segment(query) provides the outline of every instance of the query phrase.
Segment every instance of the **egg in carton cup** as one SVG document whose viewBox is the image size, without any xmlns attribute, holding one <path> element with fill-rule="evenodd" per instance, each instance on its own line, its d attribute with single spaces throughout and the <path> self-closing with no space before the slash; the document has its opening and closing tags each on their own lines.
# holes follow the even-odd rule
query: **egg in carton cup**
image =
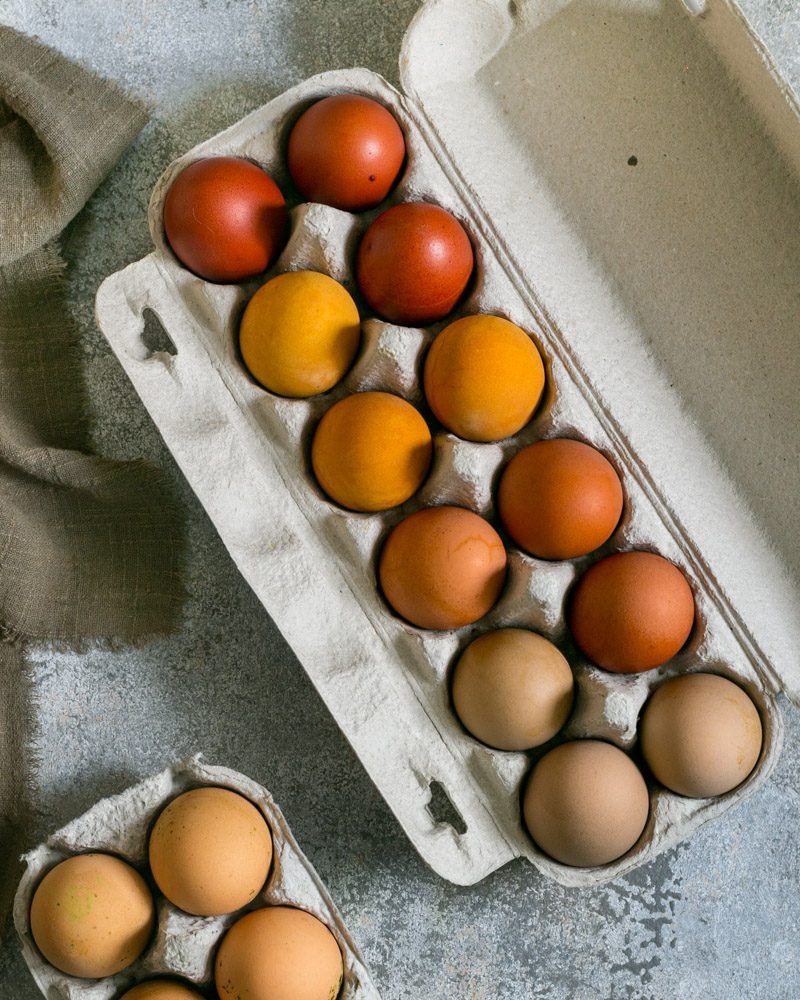
<svg viewBox="0 0 800 1000">
<path fill-rule="evenodd" d="M 149 213 L 155 252 L 103 282 L 97 297 L 97 320 L 243 575 L 294 649 L 324 700 L 419 852 L 440 876 L 469 885 L 518 855 L 564 886 L 591 886 L 610 880 L 645 863 L 742 799 L 767 778 L 781 748 L 782 722 L 777 697 L 782 687 L 797 697 L 791 628 L 754 630 L 750 570 L 769 579 L 776 609 L 789 607 L 793 587 L 714 457 L 605 280 L 599 281 L 573 228 L 536 175 L 536 141 L 520 107 L 508 111 L 517 83 L 524 94 L 537 43 L 564 57 L 548 65 L 566 66 L 584 17 L 589 38 L 605 31 L 593 6 L 432 0 L 421 9 L 405 40 L 400 66 L 407 97 L 366 69 L 326 72 L 293 88 L 172 163 L 154 187 Z M 428 480 L 406 504 L 383 514 L 357 514 L 338 507 L 323 494 L 310 471 L 309 441 L 323 412 L 353 391 L 386 390 L 424 407 L 420 379 L 424 354 L 444 323 L 414 330 L 371 317 L 363 321 L 360 352 L 345 379 L 323 396 L 294 400 L 269 394 L 248 375 L 238 351 L 238 325 L 248 297 L 271 275 L 292 270 L 323 271 L 358 297 L 352 266 L 358 241 L 379 210 L 354 215 L 320 204 L 294 205 L 288 242 L 275 267 L 258 279 L 231 286 L 208 283 L 181 266 L 165 238 L 162 220 L 165 194 L 181 169 L 199 158 L 227 155 L 253 160 L 289 191 L 285 152 L 288 134 L 301 112 L 319 98 L 342 92 L 372 97 L 389 109 L 403 128 L 408 153 L 404 172 L 386 204 L 425 200 L 443 206 L 464 225 L 475 249 L 476 270 L 465 298 L 448 320 L 482 312 L 504 316 L 531 334 L 547 366 L 545 396 L 531 423 L 511 439 L 484 445 L 437 432 Z M 634 847 L 614 863 L 585 869 L 561 864 L 538 849 L 522 825 L 519 795 L 535 754 L 496 751 L 472 739 L 451 707 L 450 671 L 469 640 L 489 629 L 512 626 L 533 630 L 553 641 L 569 657 L 577 685 L 574 711 L 557 739 L 600 739 L 636 757 L 638 717 L 649 694 L 669 676 L 696 671 L 724 674 L 745 690 L 759 709 L 763 747 L 750 777 L 730 793 L 706 800 L 682 797 L 649 780 L 650 818 Z M 621 523 L 608 543 L 587 557 L 557 562 L 534 558 L 508 543 L 508 576 L 500 600 L 479 624 L 452 631 L 426 631 L 397 617 L 376 585 L 378 555 L 389 532 L 404 516 L 426 505 L 456 505 L 494 519 L 494 491 L 502 465 L 529 442 L 552 437 L 579 438 L 607 455 L 623 482 L 625 501 Z M 633 548 L 657 552 L 678 565 L 691 585 L 696 609 L 694 629 L 680 654 L 661 668 L 626 677 L 589 664 L 569 638 L 565 613 L 575 582 L 600 556 Z M 668 28 L 652 79 L 664 85 L 685 45 L 703 65 L 692 98 L 705 101 L 710 84 L 723 112 L 741 114 L 741 100 L 679 0 L 663 0 L 658 12 Z M 754 44 L 732 3 L 709 3 L 712 29 L 740 31 L 740 42 Z M 641 27 L 642 2 L 625 0 L 615 24 L 631 52 Z M 154 312 L 169 340 L 165 349 L 148 346 L 146 310 Z M 658 146 L 660 132 L 652 122 L 636 136 L 641 149 Z M 736 123 L 749 141 L 772 147 L 746 116 Z M 678 141 L 688 156 L 701 126 L 690 119 Z M 734 534 L 747 556 L 732 553 L 718 524 Z M 563 99 L 537 78 L 551 110 Z M 564 288 L 561 270 L 586 281 Z"/>
<path fill-rule="evenodd" d="M 213 983 L 216 954 L 226 931 L 244 915 L 268 907 L 293 907 L 313 915 L 331 932 L 342 954 L 344 977 L 336 1000 L 379 1000 L 379 996 L 353 940 L 322 881 L 298 845 L 279 807 L 265 788 L 237 771 L 207 763 L 200 753 L 142 781 L 119 794 L 100 801 L 23 857 L 25 869 L 16 894 L 13 915 L 26 963 L 43 995 L 54 1000 L 114 1000 L 138 983 L 166 977 L 175 978 L 205 996 Z M 139 958 L 115 975 L 99 979 L 78 978 L 61 972 L 44 958 L 31 933 L 31 903 L 44 876 L 65 859 L 90 853 L 121 858 L 152 883 L 148 868 L 148 842 L 154 822 L 170 802 L 189 790 L 208 787 L 228 789 L 244 797 L 262 813 L 272 837 L 272 859 L 266 883 L 256 897 L 243 908 L 221 916 L 196 916 L 179 909 L 154 888 L 157 911 L 155 932 Z"/>
</svg>

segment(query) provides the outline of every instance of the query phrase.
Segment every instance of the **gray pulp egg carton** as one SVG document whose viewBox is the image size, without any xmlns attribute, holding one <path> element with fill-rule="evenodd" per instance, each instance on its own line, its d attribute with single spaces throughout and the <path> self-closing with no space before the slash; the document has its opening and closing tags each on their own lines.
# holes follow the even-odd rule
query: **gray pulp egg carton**
<svg viewBox="0 0 800 1000">
<path fill-rule="evenodd" d="M 783 735 L 778 693 L 800 698 L 797 523 L 800 471 L 798 436 L 777 431 L 794 426 L 797 408 L 796 314 L 800 140 L 798 109 L 736 7 L 727 0 L 709 0 L 699 15 L 677 0 L 529 0 L 428 0 L 408 30 L 400 60 L 404 94 L 363 68 L 329 72 L 301 83 L 171 164 L 154 187 L 149 216 L 155 251 L 103 282 L 96 300 L 97 321 L 243 575 L 294 649 L 325 702 L 422 857 L 445 879 L 470 885 L 518 855 L 566 886 L 597 885 L 645 863 L 759 787 L 775 763 Z M 314 203 L 292 208 L 290 241 L 271 273 L 243 286 L 210 285 L 182 268 L 165 242 L 161 219 L 164 194 L 180 169 L 198 157 L 227 154 L 252 158 L 289 191 L 284 152 L 288 132 L 301 110 L 320 97 L 341 91 L 371 95 L 391 109 L 406 133 L 408 164 L 388 203 L 420 199 L 438 202 L 462 220 L 476 248 L 476 278 L 455 316 L 475 312 L 501 313 L 533 334 L 547 365 L 547 394 L 532 423 L 511 441 L 480 445 L 437 433 L 430 479 L 403 508 L 374 516 L 345 512 L 324 499 L 309 472 L 308 443 L 317 419 L 332 402 L 355 390 L 385 389 L 420 402 L 420 365 L 426 346 L 442 325 L 418 331 L 367 318 L 359 358 L 341 386 L 310 401 L 277 398 L 253 383 L 237 357 L 237 324 L 248 295 L 268 276 L 291 268 L 324 271 L 356 292 L 351 268 L 358 239 L 377 211 L 356 216 Z M 728 674 L 753 696 L 765 727 L 762 757 L 744 785 L 717 800 L 689 800 L 652 785 L 650 819 L 638 844 L 618 862 L 596 869 L 571 869 L 541 854 L 522 827 L 519 796 L 532 756 L 491 750 L 464 733 L 451 708 L 447 674 L 458 652 L 480 631 L 500 625 L 533 628 L 568 649 L 577 682 L 576 707 L 562 737 L 599 737 L 635 753 L 637 718 L 649 692 L 667 676 L 692 669 Z M 581 560 L 545 563 L 510 547 L 508 583 L 497 606 L 475 627 L 444 633 L 416 630 L 390 613 L 376 589 L 376 558 L 386 533 L 403 515 L 425 504 L 453 503 L 491 517 L 496 474 L 506 458 L 532 439 L 575 435 L 605 451 L 622 477 L 626 499 L 621 526 L 603 551 Z M 637 676 L 615 676 L 586 663 L 569 644 L 563 609 L 572 583 L 599 554 L 629 547 L 656 550 L 682 567 L 696 594 L 697 622 L 687 647 L 666 667 Z M 172 346 L 155 350 L 144 331 L 147 309 L 159 318 Z"/>
<path fill-rule="evenodd" d="M 343 954 L 344 980 L 338 1000 L 381 1000 L 357 947 L 320 878 L 299 847 L 279 807 L 265 788 L 237 771 L 209 764 L 198 754 L 96 804 L 24 856 L 25 870 L 15 897 L 13 915 L 25 960 L 41 992 L 50 1000 L 111 1000 L 143 979 L 166 975 L 178 976 L 201 988 L 212 983 L 216 948 L 224 933 L 243 913 L 267 904 L 296 906 L 317 916 L 332 931 Z M 42 957 L 31 936 L 29 917 L 32 898 L 39 881 L 51 867 L 70 856 L 88 851 L 112 853 L 143 871 L 147 864 L 147 840 L 152 823 L 169 801 L 182 792 L 205 785 L 225 787 L 244 795 L 264 814 L 273 838 L 273 859 L 267 883 L 255 900 L 242 910 L 219 917 L 197 917 L 178 910 L 162 896 L 157 896 L 157 927 L 153 941 L 137 961 L 117 975 L 95 981 L 62 974 Z"/>
</svg>

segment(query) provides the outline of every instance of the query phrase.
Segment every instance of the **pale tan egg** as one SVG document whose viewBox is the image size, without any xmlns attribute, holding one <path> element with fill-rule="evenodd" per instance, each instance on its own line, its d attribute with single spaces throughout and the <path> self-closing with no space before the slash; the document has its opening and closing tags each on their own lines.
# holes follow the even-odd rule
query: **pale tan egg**
<svg viewBox="0 0 800 1000">
<path fill-rule="evenodd" d="M 158 980 L 151 980 L 140 984 L 125 993 L 119 1000 L 203 1000 L 201 994 L 178 982 L 171 980 L 160 979 Z"/>
<path fill-rule="evenodd" d="M 219 949 L 215 965 L 215 984 L 221 1000 L 335 1000 L 340 991 L 343 975 L 342 954 L 332 933 L 321 921 L 307 912 L 289 906 L 273 906 L 251 912 L 235 923 L 226 934 Z"/>
<path fill-rule="evenodd" d="M 485 633 L 473 641 L 463 652 L 453 673 L 452 693 L 455 710 L 464 726 L 473 736 L 492 747 L 508 751 L 530 749 L 548 741 L 563 727 L 571 711 L 574 695 L 574 679 L 569 664 L 559 650 L 544 637 L 523 629 L 505 628 Z"/>
<path fill-rule="evenodd" d="M 188 913 L 206 916 L 219 915 L 235 911 L 253 900 L 265 884 L 272 860 L 273 848 L 270 830 L 261 812 L 243 796 L 228 789 L 216 787 L 202 787 L 184 793 L 168 804 L 158 817 L 150 835 L 149 858 L 152 874 L 159 888 L 170 902 Z"/>
<path fill-rule="evenodd" d="M 524 794 L 523 809 L 526 825 L 534 840 L 541 849 L 556 860 L 571 866 L 590 867 L 608 864 L 625 854 L 633 847 L 643 832 L 649 813 L 649 797 L 647 787 L 641 772 L 626 754 L 615 746 L 597 740 L 579 740 L 562 744 L 545 754 L 535 765 Z"/>
<path fill-rule="evenodd" d="M 146 882 L 133 867 L 120 859 L 107 854 L 91 853 L 74 856 L 58 864 L 45 875 L 34 893 L 30 914 L 31 931 L 37 947 L 48 962 L 66 974 L 84 978 L 100 978 L 115 975 L 136 960 L 146 947 L 153 930 L 155 910 L 152 895 Z"/>
<path fill-rule="evenodd" d="M 743 782 L 753 770 L 761 753 L 763 734 L 759 713 L 750 697 L 736 684 L 721 676 L 708 673 L 693 673 L 672 678 L 659 687 L 644 706 L 640 730 L 642 752 L 651 771 L 659 782 L 678 794 L 690 797 L 711 797 L 729 792 Z"/>
</svg>

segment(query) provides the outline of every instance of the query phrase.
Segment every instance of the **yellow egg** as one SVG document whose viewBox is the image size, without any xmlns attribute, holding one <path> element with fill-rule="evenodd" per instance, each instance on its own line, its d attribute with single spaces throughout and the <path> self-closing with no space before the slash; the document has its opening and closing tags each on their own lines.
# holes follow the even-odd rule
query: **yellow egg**
<svg viewBox="0 0 800 1000">
<path fill-rule="evenodd" d="M 139 984 L 124 994 L 119 1000 L 203 1000 L 201 994 L 173 980 L 159 979 L 161 980 L 152 980 Z"/>
<path fill-rule="evenodd" d="M 154 904 L 150 890 L 141 875 L 127 863 L 113 856 L 95 853 L 74 856 L 58 864 L 47 873 L 35 891 L 30 912 L 31 930 L 35 943 L 47 961 L 65 974 L 86 978 L 100 978 L 115 975 L 139 957 L 149 941 L 154 925 Z"/>
<path fill-rule="evenodd" d="M 360 322 L 357 307 L 345 288 L 327 275 L 310 271 L 296 271 L 278 275 L 262 286 L 249 301 L 241 321 L 239 337 L 241 353 L 246 367 L 258 382 L 272 392 L 289 397 L 306 397 L 327 391 L 340 381 L 352 363 L 360 342 Z"/>
<path fill-rule="evenodd" d="M 364 392 L 348 396 L 329 409 L 322 419 L 315 433 L 312 445 L 312 465 L 319 483 L 331 499 L 347 508 L 358 511 L 378 511 L 391 508 L 406 501 L 422 484 L 430 465 L 432 448 L 430 431 L 420 413 L 409 403 L 397 396 L 383 392 Z"/>
<path fill-rule="evenodd" d="M 241 918 L 226 934 L 218 951 L 215 968 L 215 984 L 221 1000 L 335 1000 L 340 991 L 343 975 L 343 962 L 339 946 L 329 929 L 313 915 L 293 907 L 275 906 L 254 911 Z"/>
<path fill-rule="evenodd" d="M 204 787 L 185 792 L 169 803 L 159 816 L 152 830 L 149 845 L 149 858 L 152 874 L 159 888 L 170 902 L 188 913 L 207 916 L 225 914 L 239 909 L 254 899 L 266 882 L 272 858 L 273 848 L 270 830 L 261 812 L 243 796 L 224 788 Z"/>
<path fill-rule="evenodd" d="M 574 679 L 568 662 L 557 648 L 545 638 L 525 629 L 503 628 L 485 633 L 470 643 L 459 659 L 453 674 L 452 693 L 455 710 L 464 726 L 473 736 L 494 748 L 512 751 L 530 749 L 549 741 L 564 725 L 573 706 Z"/>
<path fill-rule="evenodd" d="M 483 442 L 500 440 L 516 433 L 530 420 L 543 392 L 545 381 L 545 371 L 539 352 L 528 334 L 510 321 L 492 315 L 472 315 L 458 320 L 446 327 L 435 339 L 427 356 L 424 369 L 424 387 L 427 400 L 437 418 L 452 432 L 465 439 Z"/>
</svg>

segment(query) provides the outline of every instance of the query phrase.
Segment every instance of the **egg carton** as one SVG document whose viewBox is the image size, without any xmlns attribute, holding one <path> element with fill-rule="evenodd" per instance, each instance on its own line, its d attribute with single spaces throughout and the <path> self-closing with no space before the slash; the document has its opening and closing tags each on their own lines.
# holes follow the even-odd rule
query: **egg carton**
<svg viewBox="0 0 800 1000">
<path fill-rule="evenodd" d="M 161 975 L 179 977 L 196 986 L 204 996 L 212 983 L 216 948 L 227 929 L 246 912 L 267 905 L 291 905 L 312 913 L 332 931 L 343 954 L 344 978 L 338 1000 L 379 1000 L 379 994 L 372 982 L 357 947 L 320 878 L 299 847 L 281 811 L 265 788 L 237 771 L 209 764 L 198 754 L 96 804 L 24 856 L 25 869 L 15 897 L 13 915 L 25 960 L 41 992 L 50 1000 L 113 1000 L 138 982 Z M 223 916 L 199 917 L 180 911 L 156 891 L 157 923 L 153 940 L 139 959 L 117 975 L 99 980 L 76 978 L 60 972 L 45 960 L 32 940 L 29 917 L 32 898 L 39 881 L 50 868 L 69 857 L 87 851 L 106 852 L 120 857 L 147 874 L 147 840 L 152 823 L 170 800 L 188 789 L 209 785 L 228 788 L 245 796 L 263 813 L 273 836 L 273 859 L 267 883 L 253 902 L 243 909 Z"/>
<path fill-rule="evenodd" d="M 548 98 L 558 112 L 564 68 L 594 56 L 601 18 L 613 18 L 604 3 L 429 0 L 411 25 L 400 56 L 405 95 L 366 69 L 332 71 L 304 81 L 172 163 L 156 184 L 148 211 L 155 252 L 104 281 L 96 298 L 98 322 L 238 567 L 279 627 L 417 850 L 439 875 L 458 884 L 472 884 L 518 855 L 564 886 L 591 886 L 610 880 L 646 862 L 755 790 L 773 768 L 783 738 L 778 692 L 798 698 L 796 587 L 669 379 L 643 341 L 647 332 L 622 310 L 608 276 L 594 274 L 591 255 L 536 168 L 549 137 L 526 122 Z M 343 382 L 326 395 L 302 401 L 273 396 L 251 380 L 237 352 L 237 327 L 246 299 L 270 275 L 293 269 L 321 270 L 344 284 L 364 309 L 351 271 L 358 239 L 378 211 L 355 215 L 317 204 L 294 204 L 289 241 L 273 270 L 256 280 L 231 287 L 205 282 L 180 266 L 163 235 L 162 206 L 168 186 L 183 167 L 202 156 L 233 155 L 255 160 L 292 194 L 284 158 L 288 132 L 300 113 L 318 98 L 343 91 L 365 94 L 388 106 L 404 130 L 408 153 L 405 171 L 386 205 L 411 200 L 435 201 L 460 218 L 475 248 L 476 274 L 465 299 L 449 319 L 476 312 L 501 314 L 531 333 L 548 367 L 546 396 L 532 422 L 511 440 L 479 445 L 437 431 L 431 473 L 418 494 L 397 510 L 369 515 L 344 511 L 325 499 L 309 470 L 309 441 L 321 413 L 346 394 L 371 388 L 393 392 L 424 408 L 419 371 L 426 347 L 444 324 L 412 330 L 366 317 L 359 357 Z M 454 660 L 475 634 L 499 626 L 521 626 L 544 634 L 565 652 L 574 670 L 578 694 L 573 714 L 559 738 L 601 738 L 636 756 L 637 719 L 649 692 L 667 676 L 691 670 L 718 671 L 744 686 L 761 712 L 764 746 L 754 773 L 735 791 L 713 800 L 684 799 L 652 783 L 650 819 L 640 840 L 626 856 L 607 866 L 577 870 L 540 853 L 521 823 L 520 790 L 535 755 L 492 751 L 462 729 L 451 707 L 448 679 Z M 376 558 L 387 533 L 404 515 L 427 504 L 458 504 L 494 519 L 493 496 L 499 469 L 508 457 L 534 439 L 575 436 L 604 451 L 625 485 L 625 507 L 620 525 L 606 547 L 584 559 L 547 563 L 509 545 L 508 583 L 496 607 L 478 625 L 451 632 L 425 632 L 399 619 L 383 601 L 376 584 Z M 612 675 L 587 663 L 570 641 L 564 613 L 571 586 L 589 564 L 608 552 L 636 548 L 655 550 L 682 567 L 695 593 L 696 623 L 686 648 L 664 668 L 635 676 Z M 742 114 L 743 101 L 706 36 L 745 45 L 745 70 L 768 96 L 775 121 L 779 108 L 769 63 L 750 64 L 756 43 L 733 3 L 714 0 L 697 19 L 677 0 L 618 0 L 611 5 L 625 53 L 636 52 L 644 18 L 658 11 L 667 25 L 643 82 L 675 76 L 687 45 L 704 70 L 694 89 L 670 90 L 670 112 L 689 124 L 669 137 L 680 155 L 691 157 L 706 127 L 687 112 L 708 99 Z M 596 87 L 585 99 L 608 116 L 624 98 L 610 66 L 607 93 Z M 664 144 L 658 120 L 635 134 L 641 160 Z M 748 125 L 758 164 L 774 149 L 768 133 Z M 534 93 L 527 93 L 542 51 L 551 52 Z M 167 334 L 160 346 L 150 333 L 149 310 Z M 671 278 L 650 276 L 660 296 Z M 665 189 L 678 212 L 681 192 Z M 798 107 L 788 105 L 797 138 Z M 631 137 L 619 136 L 620 156 Z M 627 192 L 615 190 L 620 210 Z"/>
</svg>

